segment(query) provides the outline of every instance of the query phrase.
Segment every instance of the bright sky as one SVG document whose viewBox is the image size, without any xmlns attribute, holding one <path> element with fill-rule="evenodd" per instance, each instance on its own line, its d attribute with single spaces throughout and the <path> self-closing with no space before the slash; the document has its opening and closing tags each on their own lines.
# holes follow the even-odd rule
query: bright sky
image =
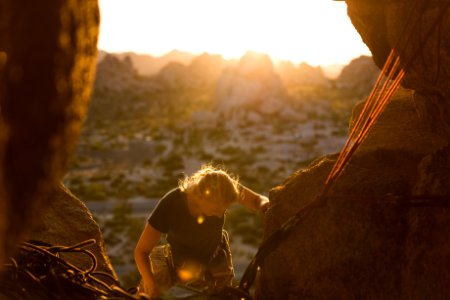
<svg viewBox="0 0 450 300">
<path fill-rule="evenodd" d="M 370 55 L 369 51 L 352 25 L 346 13 L 345 1 L 320 0 L 143 0 L 100 0 L 101 22 L 99 49 L 111 52 L 124 52 L 128 51 L 155 56 L 161 56 L 174 49 L 199 54 L 206 52 L 213 54 L 220 54 L 226 59 L 239 58 L 248 50 L 269 54 L 275 60 L 290 60 L 295 63 L 306 62 L 313 65 L 346 64 L 352 59 L 363 54 Z"/>
</svg>

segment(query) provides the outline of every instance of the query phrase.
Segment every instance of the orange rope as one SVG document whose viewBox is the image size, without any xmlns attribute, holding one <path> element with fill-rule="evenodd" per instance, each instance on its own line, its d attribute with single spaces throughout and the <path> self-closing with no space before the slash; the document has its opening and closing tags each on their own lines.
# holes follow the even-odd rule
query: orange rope
<svg viewBox="0 0 450 300">
<path fill-rule="evenodd" d="M 396 47 L 392 49 L 368 98 L 349 136 L 333 167 L 326 180 L 324 188 L 319 197 L 324 196 L 338 176 L 342 173 L 351 156 L 367 137 L 368 133 L 383 112 L 393 94 L 398 87 L 405 76 L 405 72 L 409 67 L 419 53 L 421 46 L 403 66 L 399 71 L 400 61 L 400 56 L 393 51 L 397 49 L 402 53 L 399 48 L 401 43 L 399 39 Z M 423 43 L 428 39 L 436 26 L 441 22 L 443 17 L 450 6 L 450 0 L 441 9 L 439 16 L 426 33 Z M 405 42 L 402 46 L 404 50 L 408 44 L 415 28 L 420 22 L 417 20 L 409 33 Z M 429 1 L 423 0 L 419 12 L 423 13 L 425 10 Z M 377 91 L 383 80 L 383 77 L 387 72 L 389 70 L 387 77 L 379 91 Z M 406 31 L 408 27 L 405 26 L 404 31 Z M 409 19 L 413 16 L 411 12 Z M 419 1 L 415 4 L 419 5 Z M 395 79 L 392 78 L 396 74 Z"/>
<path fill-rule="evenodd" d="M 373 111 L 377 109 L 378 100 L 387 88 L 387 84 L 395 72 L 399 65 L 399 60 L 397 56 L 392 66 L 395 55 L 394 50 L 391 50 L 391 52 L 379 75 L 375 84 L 361 112 L 358 117 L 356 122 L 352 129 L 346 142 L 326 182 L 326 186 L 331 181 L 347 161 L 346 157 L 348 157 L 352 151 L 350 149 L 354 148 L 361 135 L 362 129 L 366 127 L 369 118 L 373 117 Z M 383 84 L 384 74 L 389 73 Z M 380 85 L 382 86 L 380 92 L 376 93 Z M 354 140 L 354 136 L 358 133 L 358 136 Z M 390 69 L 388 73 L 388 69 Z"/>
<path fill-rule="evenodd" d="M 325 183 L 324 195 L 328 188 L 343 171 L 350 158 L 366 137 L 369 131 L 375 122 L 379 117 L 386 106 L 390 98 L 399 85 L 405 74 L 403 70 L 398 71 L 400 63 L 400 58 L 395 53 L 392 49 L 387 60 L 383 67 L 377 80 L 353 128 L 350 133 L 348 138 Z M 397 75 L 391 85 L 392 78 L 397 72 Z M 383 75 L 387 73 L 386 79 Z"/>
<path fill-rule="evenodd" d="M 356 150 L 362 143 L 368 135 L 368 133 L 375 123 L 380 117 L 382 112 L 387 105 L 392 95 L 398 87 L 404 77 L 405 73 L 402 69 L 392 85 L 388 91 L 380 101 L 381 102 L 376 112 L 374 112 L 374 116 L 367 125 L 361 133 L 360 137 L 354 144 L 354 145 L 347 154 L 344 161 L 341 164 L 341 168 L 337 169 L 334 175 L 333 174 L 334 178 L 339 177 L 342 173 L 344 169 L 344 165 L 348 162 L 350 158 Z"/>
</svg>

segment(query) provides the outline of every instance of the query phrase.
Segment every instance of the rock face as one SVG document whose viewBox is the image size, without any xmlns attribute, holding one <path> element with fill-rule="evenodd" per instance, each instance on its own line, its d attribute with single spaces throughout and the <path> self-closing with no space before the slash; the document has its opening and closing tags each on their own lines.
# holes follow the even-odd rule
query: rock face
<svg viewBox="0 0 450 300">
<path fill-rule="evenodd" d="M 95 239 L 96 243 L 83 248 L 91 252 L 95 255 L 97 262 L 97 266 L 96 271 L 104 272 L 111 275 L 116 278 L 117 277 L 106 254 L 103 237 L 97 224 L 94 220 L 92 215 L 84 204 L 72 194 L 63 186 L 57 186 L 49 196 L 52 205 L 46 209 L 40 217 L 30 236 L 30 240 L 42 242 L 53 245 L 66 246 L 71 246 L 85 241 L 91 239 Z M 87 270 L 92 266 L 92 262 L 90 258 L 83 254 L 69 253 L 62 256 L 70 262 L 83 270 Z"/>
<path fill-rule="evenodd" d="M 241 59 L 236 67 L 230 67 L 223 72 L 217 84 L 217 93 L 216 97 L 219 110 L 225 113 L 231 113 L 232 111 L 247 107 L 266 114 L 270 114 L 275 113 L 282 109 L 285 96 L 285 91 L 278 75 L 274 73 L 274 68 L 271 59 L 266 55 L 248 52 Z"/>
<path fill-rule="evenodd" d="M 67 167 L 69 157 L 75 146 L 85 114 L 94 75 L 99 21 L 98 1 L 52 0 L 43 5 L 39 2 L 6 0 L 0 2 L 0 104 L 1 108 L 0 169 L 0 261 L 14 251 L 18 242 L 26 238 L 36 218 L 52 201 L 48 196 L 54 183 L 62 179 Z"/>
<path fill-rule="evenodd" d="M 186 52 L 182 52 L 174 50 L 160 57 L 154 57 L 149 55 L 143 54 L 138 54 L 131 52 L 127 52 L 114 55 L 121 59 L 129 56 L 135 68 L 139 75 L 148 76 L 154 75 L 158 73 L 165 65 L 171 62 L 177 62 L 186 65 L 190 64 L 194 57 L 194 55 Z"/>
<path fill-rule="evenodd" d="M 379 75 L 380 71 L 374 63 L 372 58 L 367 56 L 362 56 L 353 60 L 345 67 L 343 69 L 341 73 L 336 80 L 336 86 L 341 89 L 345 89 L 353 91 L 357 95 L 367 95 L 370 91 L 374 85 Z"/>
<path fill-rule="evenodd" d="M 106 54 L 104 58 L 99 62 L 96 71 L 95 86 L 94 86 L 97 91 L 105 93 L 105 92 L 118 93 L 123 92 L 126 90 L 134 88 L 136 85 L 136 81 L 137 73 L 130 58 L 128 56 L 121 60 L 116 56 L 110 54 Z"/>
<path fill-rule="evenodd" d="M 189 65 L 186 65 L 179 62 L 171 62 L 164 66 L 152 79 L 155 82 L 160 85 L 161 89 L 168 90 L 191 89 L 214 87 L 221 73 L 226 65 L 226 61 L 221 56 L 204 53 L 202 55 L 195 57 Z"/>
<path fill-rule="evenodd" d="M 297 85 L 330 86 L 330 81 L 326 78 L 321 68 L 322 67 L 313 67 L 305 63 L 303 63 L 297 66 L 294 66 L 293 63 L 287 61 L 285 62 L 281 62 L 277 67 L 277 71 L 281 78 L 283 82 L 286 86 Z"/>
<path fill-rule="evenodd" d="M 450 295 L 450 258 L 448 254 L 450 243 L 447 239 L 450 229 L 449 144 L 450 139 L 449 57 L 450 16 L 448 12 L 424 45 L 425 33 L 447 2 L 428 1 L 422 17 L 413 14 L 412 25 L 417 19 L 420 29 L 412 36 L 410 45 L 404 50 L 404 61 L 420 48 L 420 57 L 409 65 L 404 86 L 408 88 L 397 91 L 382 116 L 351 160 L 344 172 L 330 191 L 327 198 L 317 206 L 310 205 L 322 191 L 325 180 L 336 159 L 336 154 L 316 160 L 307 169 L 298 171 L 270 193 L 271 205 L 266 218 L 265 237 L 269 236 L 289 217 L 302 208 L 305 212 L 300 222 L 289 235 L 266 259 L 262 268 L 257 290 L 257 299 L 448 299 Z M 402 35 L 409 12 L 414 11 L 414 5 L 403 1 L 358 1 L 348 0 L 349 17 L 372 52 L 376 63 L 381 68 L 391 48 Z M 414 196 L 423 198 L 421 205 L 413 205 L 410 199 Z M 361 110 L 361 104 L 357 104 L 350 126 Z M 438 194 L 440 201 L 432 200 Z"/>
<path fill-rule="evenodd" d="M 379 1 L 375 2 L 367 0 L 359 1 L 351 0 L 347 1 L 349 17 L 372 53 L 376 64 L 381 68 L 386 60 L 391 48 L 395 48 L 401 57 L 402 66 L 406 68 L 407 74 L 403 84 L 405 87 L 413 89 L 419 94 L 429 99 L 427 100 L 424 108 L 419 108 L 424 111 L 423 117 L 432 116 L 432 120 L 427 120 L 446 134 L 450 134 L 450 86 L 448 82 L 450 74 L 450 18 L 448 1 L 435 0 L 411 3 L 398 0 L 392 1 Z"/>
</svg>

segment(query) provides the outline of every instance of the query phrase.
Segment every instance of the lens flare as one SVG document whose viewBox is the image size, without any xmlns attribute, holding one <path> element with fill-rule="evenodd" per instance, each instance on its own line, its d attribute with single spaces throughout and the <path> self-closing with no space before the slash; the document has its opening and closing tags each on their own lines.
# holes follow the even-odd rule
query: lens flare
<svg viewBox="0 0 450 300">
<path fill-rule="evenodd" d="M 179 279 L 183 282 L 186 282 L 200 279 L 203 276 L 204 268 L 202 265 L 196 262 L 187 261 L 177 270 L 177 274 Z"/>
<path fill-rule="evenodd" d="M 185 269 L 179 269 L 178 272 L 178 276 L 181 281 L 186 282 L 192 280 L 194 278 L 194 274 L 190 271 Z"/>
</svg>

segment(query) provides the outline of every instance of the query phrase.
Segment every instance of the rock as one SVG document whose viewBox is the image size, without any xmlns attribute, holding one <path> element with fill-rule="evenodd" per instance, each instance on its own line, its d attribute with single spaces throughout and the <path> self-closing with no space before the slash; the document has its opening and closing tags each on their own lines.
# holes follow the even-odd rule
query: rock
<svg viewBox="0 0 450 300">
<path fill-rule="evenodd" d="M 373 127 L 365 142 L 360 147 L 358 151 L 362 153 L 372 152 L 378 149 L 384 149 L 396 151 L 402 151 L 406 149 L 417 155 L 423 156 L 431 153 L 447 144 L 446 138 L 435 131 L 423 118 L 417 111 L 417 106 L 423 101 L 427 100 L 417 96 L 413 90 L 404 89 L 400 88 L 393 96 L 390 103 L 378 120 L 376 126 Z M 355 105 L 350 122 L 350 129 L 353 127 L 365 102 L 361 102 Z"/>
<path fill-rule="evenodd" d="M 126 57 L 130 57 L 134 67 L 139 75 L 146 76 L 150 76 L 155 75 L 166 65 L 171 62 L 177 62 L 186 65 L 190 64 L 194 57 L 191 53 L 174 50 L 160 57 L 154 57 L 149 55 L 143 54 L 137 54 L 132 52 L 118 53 L 112 54 L 122 60 Z"/>
<path fill-rule="evenodd" d="M 13 253 L 19 242 L 26 239 L 36 219 L 46 207 L 52 206 L 52 199 L 47 197 L 52 188 L 54 182 L 59 182 L 67 170 L 69 158 L 75 147 L 86 112 L 95 70 L 99 24 L 99 13 L 97 1 L 52 0 L 43 5 L 37 2 L 20 2 L 12 0 L 0 1 L 0 102 L 2 114 L 0 136 L 0 232 L 0 262 Z"/>
<path fill-rule="evenodd" d="M 328 194 L 329 198 L 320 206 L 307 208 L 308 212 L 283 242 L 267 258 L 262 268 L 257 290 L 257 299 L 287 299 L 292 298 L 329 299 L 375 299 L 424 298 L 445 299 L 450 295 L 450 290 L 445 282 L 450 280 L 450 260 L 445 253 L 450 244 L 446 238 L 450 224 L 450 205 L 423 209 L 389 200 L 392 195 L 411 195 L 414 189 L 418 189 L 418 179 L 422 186 L 431 182 L 440 187 L 443 171 L 448 169 L 448 165 L 438 166 L 438 162 L 446 162 L 445 157 L 439 150 L 449 141 L 432 130 L 416 112 L 412 91 L 400 90 L 394 97 L 379 121 L 370 132 L 364 143 L 354 155 L 342 175 Z M 309 206 L 322 191 L 326 178 L 336 159 L 335 155 L 318 159 L 307 168 L 294 174 L 281 185 L 271 190 L 270 195 L 271 205 L 266 217 L 265 237 L 269 236 L 296 212 Z M 422 164 L 424 170 L 434 170 L 418 178 L 417 169 Z M 424 162 L 424 158 L 433 153 L 441 153 L 435 156 L 434 162 Z M 354 115 L 360 110 L 357 105 Z"/>
<path fill-rule="evenodd" d="M 163 89 L 176 90 L 186 86 L 188 84 L 189 76 L 188 70 L 186 66 L 180 63 L 176 62 L 170 62 L 162 68 L 160 72 L 156 76 L 157 80 L 163 88 Z"/>
<path fill-rule="evenodd" d="M 29 237 L 30 240 L 42 242 L 55 246 L 71 246 L 85 241 L 91 239 L 95 239 L 96 243 L 82 249 L 90 251 L 95 255 L 97 262 L 97 266 L 96 271 L 104 272 L 117 279 L 117 275 L 115 273 L 107 255 L 103 238 L 101 231 L 88 208 L 67 189 L 61 185 L 56 188 L 49 196 L 52 205 L 44 211 Z M 92 265 L 91 259 L 84 254 L 62 254 L 62 257 L 74 265 L 83 270 L 88 270 Z M 107 278 L 100 278 L 102 280 Z"/>
<path fill-rule="evenodd" d="M 448 30 L 450 21 L 450 14 L 443 11 L 448 3 L 435 0 L 411 5 L 411 3 L 398 0 L 377 2 L 366 0 L 361 1 L 351 0 L 346 2 L 348 7 L 348 14 L 358 32 L 371 51 L 375 62 L 381 70 L 391 49 L 396 48 L 402 59 L 402 64 L 406 70 L 406 75 L 403 85 L 407 88 L 415 90 L 418 94 L 430 99 L 422 109 L 426 110 L 435 109 L 434 115 L 440 114 L 445 117 L 443 121 L 433 120 L 432 123 L 447 135 L 450 135 L 450 86 L 448 82 L 450 75 L 450 43 L 446 42 L 450 40 L 450 30 Z M 439 104 L 435 105 L 431 98 L 437 98 Z M 427 118 L 428 113 L 421 114 Z"/>
<path fill-rule="evenodd" d="M 354 25 L 372 52 L 376 64 L 381 69 L 392 47 L 397 47 L 406 71 L 404 86 L 410 89 L 398 91 L 364 142 L 353 156 L 342 175 L 321 202 L 313 202 L 322 191 L 327 176 L 337 156 L 328 156 L 316 161 L 305 170 L 297 172 L 270 193 L 271 204 L 266 217 L 265 237 L 277 230 L 294 212 L 303 210 L 303 217 L 289 235 L 266 259 L 262 268 L 257 290 L 257 299 L 448 299 L 450 295 L 450 259 L 448 255 L 450 222 L 449 162 L 450 116 L 450 72 L 449 29 L 450 14 L 446 13 L 434 31 L 428 37 L 425 33 L 433 26 L 447 3 L 435 1 L 424 2 L 424 10 L 418 10 L 419 6 L 403 1 L 365 1 L 347 0 L 348 12 Z M 423 205 L 415 206 L 408 201 L 414 195 L 423 197 Z M 351 126 L 361 110 L 361 103 L 355 107 Z M 406 48 L 398 47 L 398 40 L 411 40 Z M 435 196 L 440 196 L 440 201 L 433 200 Z M 354 86 L 359 88 L 363 81 Z"/>
<path fill-rule="evenodd" d="M 279 77 L 274 71 L 272 62 L 268 56 L 249 52 L 243 56 L 236 67 L 230 67 L 224 70 L 218 81 L 216 93 L 217 105 L 219 110 L 225 113 L 231 113 L 231 111 L 245 108 L 268 114 L 272 114 L 278 112 L 285 104 L 286 93 Z"/>
<path fill-rule="evenodd" d="M 97 66 L 95 85 L 94 87 L 97 92 L 101 92 L 120 93 L 130 89 L 132 89 L 133 82 L 137 75 L 137 73 L 130 58 L 131 57 L 126 56 L 122 61 L 116 55 L 106 54 L 105 56 Z"/>
<path fill-rule="evenodd" d="M 203 53 L 203 54 L 194 58 L 189 66 L 190 86 L 197 87 L 215 87 L 219 77 L 223 70 L 229 63 L 223 59 L 220 55 L 211 55 L 207 53 Z"/>
<path fill-rule="evenodd" d="M 194 89 L 214 88 L 220 74 L 226 65 L 227 63 L 220 55 L 210 55 L 206 53 L 196 57 L 195 57 L 188 66 L 178 62 L 171 62 L 164 66 L 161 70 L 155 77 L 156 81 L 160 83 L 165 90 Z"/>
<path fill-rule="evenodd" d="M 450 146 L 448 145 L 439 149 L 423 158 L 418 167 L 418 178 L 413 190 L 414 195 L 439 195 L 441 196 L 450 195 Z"/>
<path fill-rule="evenodd" d="M 306 85 L 323 86 L 330 87 L 330 81 L 327 79 L 322 70 L 321 67 L 312 67 L 306 63 L 302 63 L 295 67 L 292 62 L 284 61 L 279 64 L 276 69 L 282 81 L 287 87 L 292 86 Z"/>
<path fill-rule="evenodd" d="M 353 60 L 346 66 L 343 69 L 341 73 L 336 80 L 336 87 L 342 89 L 350 90 L 356 95 L 360 97 L 364 96 L 368 96 L 376 81 L 379 75 L 380 71 L 373 61 L 372 57 L 365 56 L 361 56 Z"/>
</svg>

